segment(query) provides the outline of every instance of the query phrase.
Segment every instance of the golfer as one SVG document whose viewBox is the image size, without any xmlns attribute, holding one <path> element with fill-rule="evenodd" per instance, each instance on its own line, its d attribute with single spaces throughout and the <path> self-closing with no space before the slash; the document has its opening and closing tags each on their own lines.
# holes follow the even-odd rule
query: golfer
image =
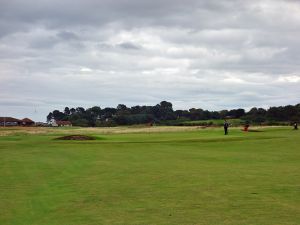
<svg viewBox="0 0 300 225">
<path fill-rule="evenodd" d="M 228 130 L 229 124 L 225 119 L 224 124 L 224 130 L 226 136 L 228 134 Z"/>
</svg>

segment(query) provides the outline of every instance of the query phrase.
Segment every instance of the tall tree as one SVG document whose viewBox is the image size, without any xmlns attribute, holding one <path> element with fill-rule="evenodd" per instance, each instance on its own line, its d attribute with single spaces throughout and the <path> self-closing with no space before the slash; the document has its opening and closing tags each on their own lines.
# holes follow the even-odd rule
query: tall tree
<svg viewBox="0 0 300 225">
<path fill-rule="evenodd" d="M 65 107 L 64 112 L 65 115 L 70 115 L 70 111 L 69 107 Z"/>
</svg>

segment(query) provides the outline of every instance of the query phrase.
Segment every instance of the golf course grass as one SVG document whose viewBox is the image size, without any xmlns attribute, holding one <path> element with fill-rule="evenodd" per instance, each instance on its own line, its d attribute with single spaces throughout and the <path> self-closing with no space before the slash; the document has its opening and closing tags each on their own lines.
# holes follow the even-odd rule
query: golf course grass
<svg viewBox="0 0 300 225">
<path fill-rule="evenodd" d="M 158 130 L 152 133 L 151 128 L 137 132 L 138 128 L 131 132 L 129 128 L 120 128 L 121 132 L 110 133 L 97 128 L 89 129 L 32 128 L 29 132 L 13 128 L 0 128 L 0 225 L 97 225 L 101 224 L 156 225 L 276 225 L 300 225 L 300 131 L 293 131 L 291 127 L 273 127 L 271 128 L 260 128 L 255 132 L 243 132 L 238 128 L 231 128 L 226 137 L 221 128 L 214 128 L 186 130 Z M 96 140 L 56 140 L 65 135 L 91 135 Z"/>
</svg>

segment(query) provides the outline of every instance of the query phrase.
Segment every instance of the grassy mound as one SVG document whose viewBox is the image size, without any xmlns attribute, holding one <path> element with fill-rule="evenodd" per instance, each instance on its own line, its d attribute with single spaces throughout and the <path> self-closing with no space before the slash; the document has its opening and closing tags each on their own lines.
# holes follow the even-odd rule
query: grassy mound
<svg viewBox="0 0 300 225">
<path fill-rule="evenodd" d="M 57 140 L 81 140 L 79 141 L 86 140 L 93 140 L 97 139 L 91 136 L 81 135 L 67 135 L 69 136 L 65 136 L 54 139 Z"/>
</svg>

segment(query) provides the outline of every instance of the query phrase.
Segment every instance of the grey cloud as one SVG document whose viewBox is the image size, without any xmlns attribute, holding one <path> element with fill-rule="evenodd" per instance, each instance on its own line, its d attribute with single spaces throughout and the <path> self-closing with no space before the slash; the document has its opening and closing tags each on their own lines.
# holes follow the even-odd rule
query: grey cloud
<svg viewBox="0 0 300 225">
<path fill-rule="evenodd" d="M 139 50 L 140 48 L 140 47 L 132 43 L 128 42 L 123 42 L 125 43 L 118 44 L 118 46 L 124 49 L 135 50 Z"/>
<path fill-rule="evenodd" d="M 140 50 L 141 48 L 141 47 L 133 43 L 129 42 L 121 42 L 123 43 L 115 44 L 101 43 L 97 45 L 98 48 L 102 50 L 111 51 L 115 51 L 119 49 L 130 50 Z"/>
<path fill-rule="evenodd" d="M 300 2 L 291 0 L 287 1 L 256 0 L 252 1 L 234 0 L 214 0 L 210 1 L 202 0 L 155 0 L 151 1 L 131 0 L 100 0 L 74 1 L 42 0 L 38 2 L 30 0 L 3 0 L 0 4 L 0 82 L 5 82 L 6 86 L 1 86 L 1 95 L 10 101 L 0 101 L 0 111 L 10 113 L 13 117 L 14 111 L 20 110 L 38 118 L 45 118 L 47 111 L 67 105 L 89 107 L 93 105 L 108 106 L 116 106 L 119 102 L 131 105 L 142 104 L 155 104 L 164 99 L 172 101 L 175 108 L 201 107 L 212 110 L 226 108 L 295 104 L 299 102 L 299 83 L 300 69 L 299 62 L 300 43 L 298 39 L 300 32 Z M 33 114 L 32 105 L 39 104 L 41 109 L 37 115 Z"/>
<path fill-rule="evenodd" d="M 62 31 L 58 33 L 57 36 L 62 39 L 65 40 L 78 40 L 78 36 L 74 33 L 69 31 Z"/>
<path fill-rule="evenodd" d="M 1 2 L 0 17 L 3 21 L 11 21 L 15 23 L 23 23 L 43 25 L 52 29 L 59 27 L 96 26 L 101 26 L 112 23 L 119 23 L 126 27 L 138 27 L 158 25 L 170 25 L 182 27 L 210 27 L 219 25 L 223 26 L 225 20 L 236 20 L 231 18 L 232 10 L 241 10 L 238 8 L 243 6 L 240 1 L 208 1 L 190 0 L 186 1 L 176 0 L 167 0 L 161 1 L 157 0 L 151 1 L 129 0 L 122 0 L 114 1 L 104 0 L 98 1 L 94 0 L 82 1 L 60 1 L 56 0 L 52 1 L 39 1 L 38 5 L 33 1 L 9 0 Z M 210 17 L 212 19 L 206 20 Z"/>
<path fill-rule="evenodd" d="M 38 38 L 30 43 L 30 47 L 39 49 L 50 48 L 54 47 L 58 42 L 58 40 L 54 37 L 40 37 L 42 38 Z"/>
</svg>

